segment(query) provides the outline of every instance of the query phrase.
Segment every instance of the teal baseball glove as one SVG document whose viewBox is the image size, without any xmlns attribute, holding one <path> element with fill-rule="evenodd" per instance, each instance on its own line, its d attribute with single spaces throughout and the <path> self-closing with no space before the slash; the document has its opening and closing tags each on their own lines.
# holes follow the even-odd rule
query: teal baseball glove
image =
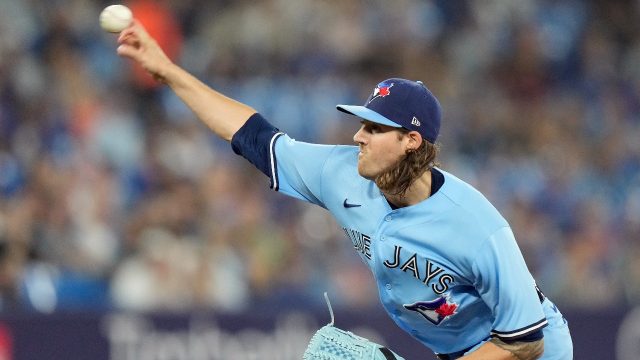
<svg viewBox="0 0 640 360">
<path fill-rule="evenodd" d="M 303 355 L 303 360 L 405 360 L 387 348 L 347 331 L 332 326 L 334 322 L 333 313 L 327 296 L 325 292 L 325 296 L 330 311 L 332 320 L 330 324 L 324 326 L 313 335 L 307 348 Z"/>
<path fill-rule="evenodd" d="M 306 350 L 303 355 L 303 360 L 405 360 L 390 350 L 380 345 L 347 331 L 335 327 L 331 325 L 326 325 L 317 331 L 312 338 Z"/>
</svg>

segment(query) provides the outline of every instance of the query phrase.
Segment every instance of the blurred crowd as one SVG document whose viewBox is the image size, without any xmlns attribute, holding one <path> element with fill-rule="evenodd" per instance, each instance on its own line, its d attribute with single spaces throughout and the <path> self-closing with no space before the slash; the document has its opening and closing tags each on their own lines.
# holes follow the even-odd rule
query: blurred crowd
<svg viewBox="0 0 640 360">
<path fill-rule="evenodd" d="M 478 187 L 510 221 L 528 264 L 543 291 L 561 306 L 595 308 L 640 305 L 640 150 L 640 2 L 629 0 L 361 0 L 349 1 L 327 0 L 133 0 L 126 2 L 176 62 L 213 87 L 256 108 L 282 130 L 302 141 L 350 144 L 358 124 L 335 110 L 336 103 L 362 103 L 379 80 L 396 76 L 424 81 L 440 99 L 445 111 L 440 140 L 442 167 Z M 108 2 L 83 0 L 0 0 L 0 311 L 35 311 L 117 309 L 145 311 L 209 309 L 234 312 L 259 307 L 309 306 L 323 302 L 321 293 L 327 290 L 338 307 L 372 306 L 378 302 L 374 283 L 343 232 L 324 210 L 270 191 L 268 178 L 234 154 L 227 143 L 215 138 L 171 92 L 115 53 L 116 37 L 98 28 L 97 15 Z"/>
</svg>

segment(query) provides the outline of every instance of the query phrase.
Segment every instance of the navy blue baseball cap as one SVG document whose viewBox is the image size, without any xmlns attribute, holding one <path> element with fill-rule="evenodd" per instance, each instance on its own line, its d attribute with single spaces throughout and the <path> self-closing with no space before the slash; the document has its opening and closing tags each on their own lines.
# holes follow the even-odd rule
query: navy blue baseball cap
<svg viewBox="0 0 640 360">
<path fill-rule="evenodd" d="M 433 143 L 437 140 L 441 122 L 441 107 L 437 99 L 421 81 L 414 81 L 398 78 L 390 78 L 378 84 L 363 106 L 355 105 L 336 105 L 338 110 L 372 122 L 419 132 L 423 138 Z"/>
</svg>

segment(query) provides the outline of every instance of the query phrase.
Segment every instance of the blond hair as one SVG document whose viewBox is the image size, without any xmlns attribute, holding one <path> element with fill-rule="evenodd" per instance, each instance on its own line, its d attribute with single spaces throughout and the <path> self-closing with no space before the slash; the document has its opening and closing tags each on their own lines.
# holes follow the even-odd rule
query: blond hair
<svg viewBox="0 0 640 360">
<path fill-rule="evenodd" d="M 409 187 L 421 176 L 427 171 L 434 167 L 440 165 L 436 162 L 436 158 L 439 151 L 439 145 L 431 143 L 423 139 L 422 143 L 416 150 L 408 150 L 403 158 L 397 164 L 375 178 L 375 182 L 379 189 L 387 194 L 397 196 L 404 196 Z M 404 136 L 408 131 L 401 129 L 399 137 Z"/>
</svg>

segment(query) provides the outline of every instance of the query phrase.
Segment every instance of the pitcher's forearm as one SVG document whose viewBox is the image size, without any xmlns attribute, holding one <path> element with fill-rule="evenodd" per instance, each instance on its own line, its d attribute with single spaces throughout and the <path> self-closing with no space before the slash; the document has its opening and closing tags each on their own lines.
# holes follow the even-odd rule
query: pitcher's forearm
<svg viewBox="0 0 640 360">
<path fill-rule="evenodd" d="M 495 345 L 490 342 L 488 342 L 483 345 L 473 352 L 459 359 L 462 360 L 518 360 L 513 354 L 508 351 L 501 348 Z"/>
<path fill-rule="evenodd" d="M 459 359 L 462 360 L 532 360 L 540 358 L 544 351 L 544 339 L 530 342 L 522 342 L 506 343 L 498 339 L 494 338 L 482 345 L 476 350 L 468 355 L 465 356 Z"/>
<path fill-rule="evenodd" d="M 162 74 L 163 80 L 190 109 L 194 112 L 196 116 L 208 126 L 212 131 L 224 140 L 230 141 L 233 135 L 256 111 L 251 107 L 228 97 L 214 90 L 180 67 L 174 64 L 170 64 Z"/>
</svg>

